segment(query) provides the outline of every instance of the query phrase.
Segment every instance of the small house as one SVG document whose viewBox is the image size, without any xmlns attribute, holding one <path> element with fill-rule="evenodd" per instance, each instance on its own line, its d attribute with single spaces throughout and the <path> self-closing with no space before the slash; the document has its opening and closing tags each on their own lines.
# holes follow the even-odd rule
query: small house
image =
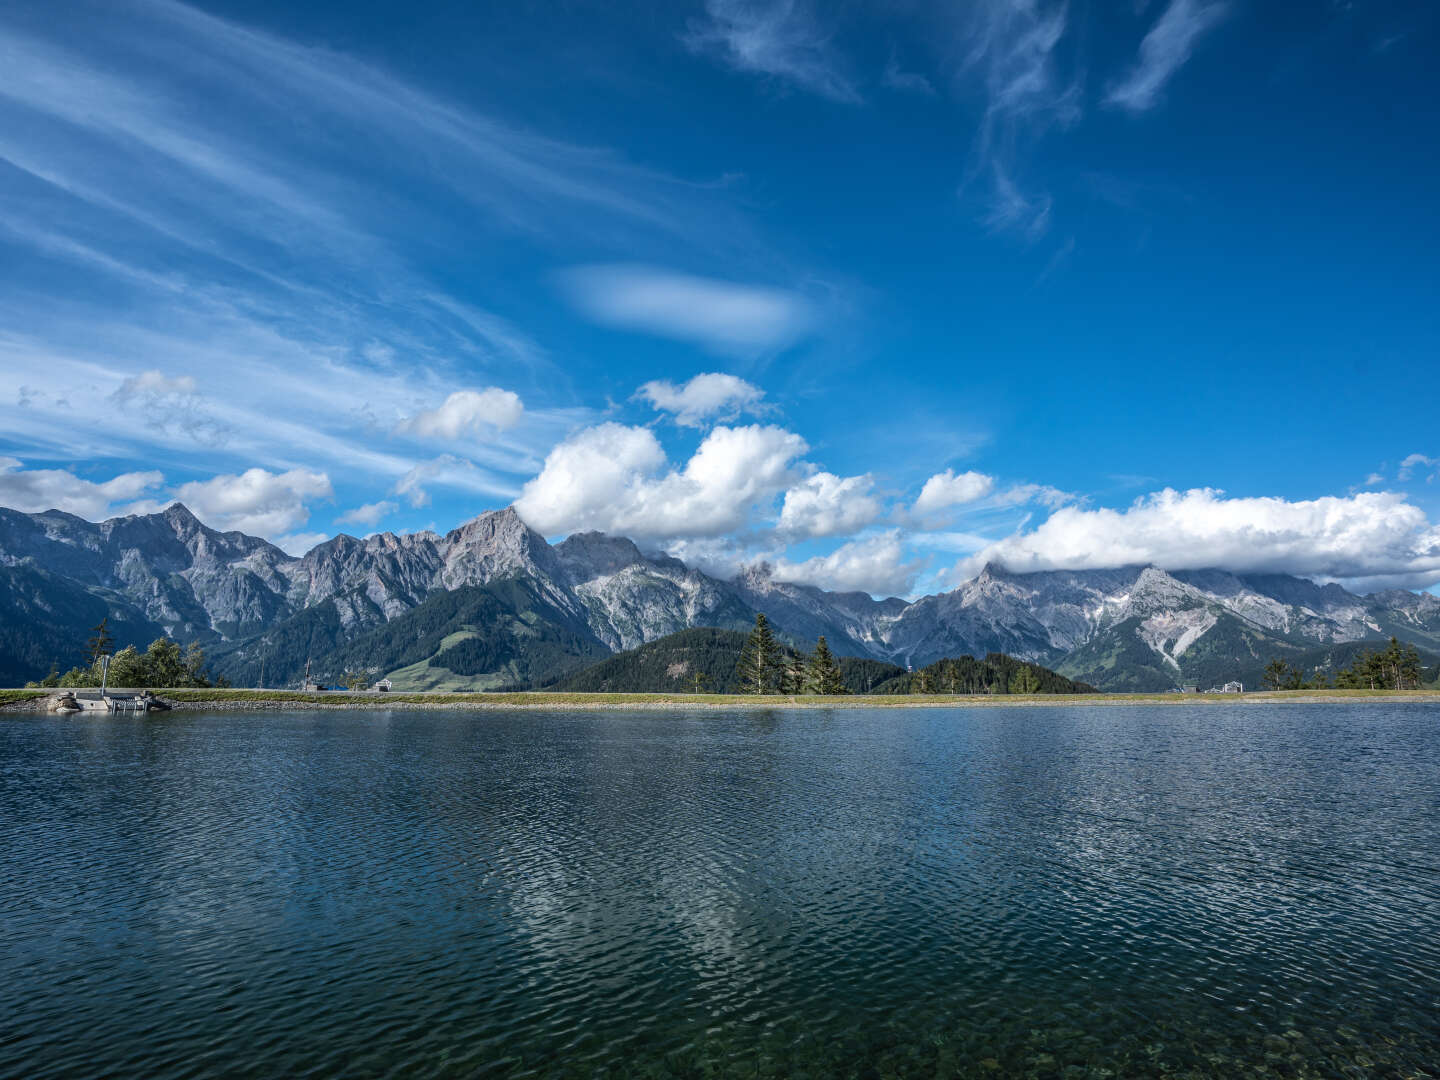
<svg viewBox="0 0 1440 1080">
<path fill-rule="evenodd" d="M 382 678 L 374 683 L 372 689 L 378 692 L 387 693 L 391 691 L 392 687 L 392 682 L 387 678 Z"/>
</svg>

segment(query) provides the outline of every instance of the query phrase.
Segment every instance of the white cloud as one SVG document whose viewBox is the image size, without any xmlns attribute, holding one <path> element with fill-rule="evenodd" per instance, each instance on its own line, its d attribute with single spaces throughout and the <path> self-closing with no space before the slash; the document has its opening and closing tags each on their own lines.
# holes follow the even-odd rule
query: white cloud
<svg viewBox="0 0 1440 1080">
<path fill-rule="evenodd" d="M 1418 453 L 1412 453 L 1401 461 L 1397 478 L 1402 481 L 1409 480 L 1417 468 L 1429 468 L 1440 466 L 1440 458 L 1432 457 Z"/>
<path fill-rule="evenodd" d="M 306 532 L 283 535 L 275 538 L 272 542 L 288 554 L 299 557 L 304 555 L 318 545 L 331 539 L 330 535 L 322 532 Z"/>
<path fill-rule="evenodd" d="M 254 535 L 273 537 L 291 533 L 310 519 L 305 500 L 330 497 L 333 493 L 329 477 L 324 473 L 298 469 L 275 473 L 256 467 L 237 475 L 217 475 L 209 480 L 189 482 L 176 489 L 176 497 L 207 525 L 222 531 L 236 530 Z"/>
<path fill-rule="evenodd" d="M 942 473 L 936 474 L 927 479 L 913 505 L 913 513 L 923 516 L 930 516 L 939 511 L 981 499 L 993 491 L 995 484 L 993 477 L 974 471 L 968 471 L 957 474 L 951 468 Z"/>
<path fill-rule="evenodd" d="M 818 556 L 796 563 L 783 558 L 773 562 L 773 575 L 776 580 L 815 585 L 829 591 L 860 591 L 882 596 L 903 595 L 909 592 L 921 567 L 919 561 L 907 561 L 899 532 L 893 531 L 881 535 L 852 541 L 844 544 L 828 555 Z"/>
<path fill-rule="evenodd" d="M 1363 486 L 1371 487 L 1383 485 L 1385 481 L 1385 477 L 1380 472 L 1373 472 L 1366 477 Z"/>
<path fill-rule="evenodd" d="M 614 264 L 573 268 L 559 278 L 573 304 L 586 316 L 601 324 L 696 343 L 718 351 L 741 352 L 783 347 L 798 339 L 812 326 L 814 319 L 810 304 L 797 294 L 781 289 L 696 277 L 659 268 L 638 265 Z"/>
<path fill-rule="evenodd" d="M 336 524 L 356 524 L 365 526 L 374 527 L 379 521 L 393 513 L 398 509 L 398 505 L 392 500 L 382 500 L 372 503 L 362 505 L 341 514 L 334 519 Z"/>
<path fill-rule="evenodd" d="M 872 491 L 873 481 L 869 474 L 843 478 L 828 472 L 817 472 L 785 492 L 778 528 L 782 534 L 793 537 L 824 537 L 853 533 L 875 521 L 883 509 Z"/>
<path fill-rule="evenodd" d="M 1017 572 L 1054 569 L 1083 569 L 1152 563 L 1166 569 L 1222 568 L 1237 571 L 1290 573 L 1325 579 L 1355 580 L 1374 579 L 1433 581 L 1440 579 L 1440 529 L 1430 525 L 1423 511 L 1398 494 L 1374 492 L 1293 502 L 1274 497 L 1228 498 L 1210 488 L 1180 492 L 1167 489 L 1141 499 L 1125 510 L 1062 507 L 1034 530 L 993 543 L 962 564 L 962 572 L 969 574 L 991 559 Z"/>
<path fill-rule="evenodd" d="M 116 504 L 130 502 L 152 494 L 163 482 L 163 475 L 157 471 L 142 471 L 120 474 L 106 481 L 96 482 L 83 479 L 68 470 L 52 469 L 24 469 L 22 461 L 9 457 L 0 457 L 0 506 L 31 513 L 56 509 L 91 520 L 100 520 L 123 511 Z M 154 508 L 147 505 L 137 508 L 142 511 Z"/>
<path fill-rule="evenodd" d="M 141 396 L 187 396 L 197 393 L 197 382 L 193 376 L 185 375 L 170 377 L 157 370 L 148 370 L 139 374 L 126 378 L 113 396 L 118 400 L 126 400 Z"/>
<path fill-rule="evenodd" d="M 768 507 L 796 478 L 795 462 L 808 448 L 802 437 L 774 426 L 717 427 L 708 433 L 684 468 L 672 469 L 658 441 L 649 429 L 609 423 L 583 430 L 552 449 L 539 475 L 526 483 L 515 505 L 524 520 L 547 536 L 589 529 L 641 538 L 716 536 L 745 528 L 753 512 Z"/>
<path fill-rule="evenodd" d="M 1190 57 L 1196 40 L 1206 31 L 1219 23 L 1227 12 L 1225 3 L 1204 3 L 1199 0 L 1173 0 L 1142 41 L 1136 66 L 1121 82 L 1111 88 L 1105 103 L 1134 112 L 1143 112 L 1156 106 L 1166 83 Z"/>
<path fill-rule="evenodd" d="M 718 417 L 729 419 L 744 411 L 758 411 L 765 392 L 758 387 L 738 377 L 722 373 L 701 373 L 679 386 L 667 380 L 657 380 L 645 383 L 638 390 L 636 396 L 648 401 L 658 410 L 675 414 L 675 423 L 698 428 L 704 421 Z"/>
<path fill-rule="evenodd" d="M 451 393 L 439 407 L 422 411 L 401 421 L 395 428 L 397 433 L 412 434 L 427 438 L 457 439 L 463 434 L 480 432 L 487 427 L 499 431 L 513 427 L 522 417 L 523 405 L 519 396 L 511 391 L 490 387 L 479 391 L 467 389 Z"/>
<path fill-rule="evenodd" d="M 842 103 L 859 103 L 862 98 L 832 47 L 829 33 L 824 30 L 803 0 L 705 0 L 707 19 L 693 22 L 685 43 L 694 51 L 714 53 L 735 69 L 781 79 L 825 98 Z"/>
</svg>

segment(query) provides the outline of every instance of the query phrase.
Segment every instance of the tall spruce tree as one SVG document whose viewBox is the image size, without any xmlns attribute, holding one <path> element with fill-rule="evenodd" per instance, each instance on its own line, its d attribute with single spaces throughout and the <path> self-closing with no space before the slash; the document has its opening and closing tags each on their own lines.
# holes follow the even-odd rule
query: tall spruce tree
<svg viewBox="0 0 1440 1080">
<path fill-rule="evenodd" d="M 842 672 L 824 636 L 820 636 L 815 649 L 806 666 L 805 679 L 805 692 L 813 694 L 828 695 L 843 694 L 845 690 Z"/>
<path fill-rule="evenodd" d="M 737 680 L 747 693 L 763 694 L 775 688 L 782 673 L 782 653 L 764 613 L 757 613 L 755 625 L 746 642 L 737 666 Z"/>
<path fill-rule="evenodd" d="M 101 657 L 112 652 L 114 641 L 108 630 L 108 614 L 101 621 L 92 631 L 93 636 L 87 640 L 86 646 L 92 668 L 97 668 Z"/>
</svg>

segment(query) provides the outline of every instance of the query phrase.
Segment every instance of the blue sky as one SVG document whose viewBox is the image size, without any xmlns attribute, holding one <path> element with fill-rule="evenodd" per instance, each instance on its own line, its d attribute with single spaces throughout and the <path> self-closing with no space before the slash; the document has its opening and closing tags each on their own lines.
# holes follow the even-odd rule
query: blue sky
<svg viewBox="0 0 1440 1080">
<path fill-rule="evenodd" d="M 552 538 L 584 527 L 627 533 L 722 573 L 761 558 L 792 579 L 900 595 L 950 586 L 993 557 L 1021 570 L 1151 562 L 1294 572 L 1370 587 L 1440 581 L 1440 430 L 1431 396 L 1440 359 L 1440 141 L 1440 18 L 1434 5 L 1151 1 L 1101 7 L 989 0 L 963 5 L 706 0 L 696 4 L 21 3 L 0 9 L 0 401 L 0 504 L 101 517 L 185 501 L 210 524 L 260 533 L 297 552 L 337 531 L 441 529 L 508 502 Z"/>
</svg>

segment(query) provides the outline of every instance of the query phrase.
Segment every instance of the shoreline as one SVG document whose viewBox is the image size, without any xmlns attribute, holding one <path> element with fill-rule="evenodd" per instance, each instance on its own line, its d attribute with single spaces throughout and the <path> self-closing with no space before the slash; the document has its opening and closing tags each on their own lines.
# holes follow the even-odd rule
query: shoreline
<svg viewBox="0 0 1440 1080">
<path fill-rule="evenodd" d="M 1012 695 L 846 695 L 824 696 L 689 694 L 554 693 L 544 692 L 499 693 L 407 692 L 381 693 L 373 691 L 308 693 L 298 691 L 224 690 L 159 691 L 156 696 L 174 711 L 363 710 L 414 709 L 437 710 L 509 710 L 528 711 L 585 710 L 945 708 L 1179 705 L 1350 704 L 1370 702 L 1440 704 L 1440 689 L 1395 691 L 1391 690 L 1256 691 L 1243 694 L 1175 694 L 1171 693 Z M 47 715 L 54 689 L 0 690 L 0 713 Z"/>
</svg>

